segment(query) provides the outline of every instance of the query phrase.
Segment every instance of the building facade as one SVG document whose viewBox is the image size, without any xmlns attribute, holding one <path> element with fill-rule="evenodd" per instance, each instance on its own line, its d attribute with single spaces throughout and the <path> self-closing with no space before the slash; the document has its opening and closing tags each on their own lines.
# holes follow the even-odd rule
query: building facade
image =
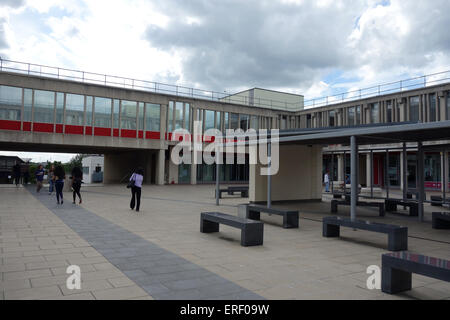
<svg viewBox="0 0 450 320">
<path fill-rule="evenodd" d="M 228 129 L 292 129 L 360 126 L 366 124 L 450 120 L 450 83 L 446 82 L 414 89 L 362 98 L 357 98 L 339 103 L 335 101 L 325 106 L 303 109 L 303 100 L 301 96 L 301 108 L 295 111 L 295 104 L 285 102 L 286 108 L 275 108 L 248 102 L 228 102 L 226 98 L 198 98 L 194 95 L 169 93 L 130 86 L 121 86 L 98 83 L 88 83 L 79 79 L 62 79 L 58 76 L 22 74 L 13 70 L 1 70 L 0 75 L 0 148 L 8 150 L 100 153 L 105 155 L 105 183 L 122 182 L 137 163 L 145 167 L 147 183 L 185 183 L 190 184 L 215 182 L 215 166 L 205 164 L 191 165 L 187 164 L 175 165 L 169 160 L 171 151 L 177 141 L 172 141 L 172 133 L 179 128 L 192 132 L 194 121 L 202 121 L 202 132 L 215 128 L 224 132 Z M 369 185 L 372 176 L 374 185 L 383 187 L 389 178 L 389 186 L 403 188 L 401 152 L 393 150 L 403 146 L 387 142 L 385 148 L 392 148 L 387 157 L 383 147 L 371 152 L 369 147 L 361 147 L 360 158 L 361 175 L 359 183 Z M 428 152 L 425 165 L 427 188 L 439 190 L 444 183 L 448 183 L 449 163 L 448 152 Z M 343 176 L 350 170 L 346 146 L 329 146 L 324 149 L 323 171 L 333 170 L 333 180 L 343 180 Z M 226 183 L 245 182 L 249 180 L 248 160 L 245 164 L 221 165 L 220 180 Z M 415 150 L 410 148 L 408 152 L 408 187 L 415 188 Z M 270 100 L 270 95 L 265 95 L 265 103 Z M 369 157 L 373 157 L 373 165 L 369 165 Z"/>
</svg>

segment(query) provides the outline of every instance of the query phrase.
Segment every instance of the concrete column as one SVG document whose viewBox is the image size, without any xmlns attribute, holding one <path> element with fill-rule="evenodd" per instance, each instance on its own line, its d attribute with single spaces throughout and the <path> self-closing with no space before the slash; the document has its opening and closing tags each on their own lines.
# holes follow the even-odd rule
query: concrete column
<svg viewBox="0 0 450 320">
<path fill-rule="evenodd" d="M 197 165 L 195 160 L 194 162 L 195 157 L 194 156 L 194 151 L 193 151 L 191 156 L 192 162 L 191 167 L 190 178 L 190 182 L 192 185 L 196 185 L 197 183 L 196 176 L 197 178 Z M 200 155 L 199 156 L 200 158 Z"/>
<path fill-rule="evenodd" d="M 417 189 L 419 194 L 418 205 L 418 211 L 419 221 L 423 223 L 424 213 L 424 200 L 425 196 L 424 183 L 424 152 L 422 142 L 418 142 L 417 163 L 417 178 L 418 182 Z"/>
<path fill-rule="evenodd" d="M 405 104 L 401 100 L 397 100 L 397 102 L 399 110 L 400 119 L 398 119 L 399 122 L 403 122 L 406 121 L 407 117 Z"/>
<path fill-rule="evenodd" d="M 449 154 L 448 152 L 444 152 L 443 154 L 443 158 L 444 160 L 442 164 L 441 162 L 441 173 L 443 173 L 444 174 L 441 180 L 442 181 L 441 190 L 442 191 L 444 191 L 444 185 L 445 187 L 445 192 L 449 192 L 449 186 L 448 188 L 449 178 Z"/>
<path fill-rule="evenodd" d="M 442 97 L 441 94 L 440 94 L 437 100 L 439 103 L 439 111 L 440 121 L 446 121 L 447 117 L 446 112 L 446 103 L 445 94 L 444 96 L 442 92 Z"/>
<path fill-rule="evenodd" d="M 338 164 L 338 170 L 337 168 L 338 174 L 338 181 L 344 181 L 343 170 L 344 172 L 343 154 L 337 154 Z"/>
<path fill-rule="evenodd" d="M 156 176 L 155 181 L 157 185 L 164 185 L 165 181 L 164 182 L 165 174 L 165 150 L 161 149 L 163 150 L 158 150 L 156 156 Z"/>
<path fill-rule="evenodd" d="M 364 156 L 366 156 L 366 185 L 369 189 L 371 185 L 371 176 L 372 178 L 371 171 L 371 153 L 368 153 Z"/>
<path fill-rule="evenodd" d="M 358 199 L 358 169 L 357 162 L 358 152 L 358 148 L 355 135 L 354 137 L 353 135 L 351 138 L 351 220 L 354 221 L 356 220 L 356 207 Z"/>
</svg>

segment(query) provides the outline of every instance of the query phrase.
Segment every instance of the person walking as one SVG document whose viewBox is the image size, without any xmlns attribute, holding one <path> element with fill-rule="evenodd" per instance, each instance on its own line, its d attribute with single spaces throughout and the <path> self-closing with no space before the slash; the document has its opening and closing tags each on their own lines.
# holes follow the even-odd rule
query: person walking
<svg viewBox="0 0 450 320">
<path fill-rule="evenodd" d="M 327 170 L 324 176 L 325 192 L 327 192 L 328 194 L 329 190 L 329 173 Z"/>
<path fill-rule="evenodd" d="M 43 165 L 41 164 L 39 164 L 38 168 L 35 172 L 37 186 L 36 187 L 36 192 L 39 193 L 43 185 L 44 173 Z"/>
<path fill-rule="evenodd" d="M 75 204 L 76 199 L 76 195 L 78 195 L 79 199 L 79 204 L 83 203 L 82 202 L 81 194 L 80 192 L 83 174 L 82 175 L 82 171 L 79 166 L 75 166 L 72 170 L 71 174 L 73 195 L 73 204 Z"/>
<path fill-rule="evenodd" d="M 141 191 L 143 179 L 143 171 L 142 167 L 138 167 L 135 171 L 130 178 L 130 182 L 131 182 L 135 184 L 131 186 L 132 199 L 131 197 L 130 207 L 133 211 L 136 203 L 136 212 L 139 212 L 140 207 Z"/>
<path fill-rule="evenodd" d="M 63 204 L 63 189 L 64 185 L 65 173 L 64 169 L 61 165 L 57 165 L 54 171 L 55 188 L 56 192 L 57 204 Z"/>
<path fill-rule="evenodd" d="M 17 187 L 19 186 L 20 182 L 21 174 L 21 170 L 20 165 L 21 164 L 17 163 L 13 166 L 13 175 L 16 186 Z"/>
<path fill-rule="evenodd" d="M 55 166 L 52 164 L 48 172 L 48 176 L 49 190 L 49 195 L 51 195 L 54 190 L 54 174 Z"/>
</svg>

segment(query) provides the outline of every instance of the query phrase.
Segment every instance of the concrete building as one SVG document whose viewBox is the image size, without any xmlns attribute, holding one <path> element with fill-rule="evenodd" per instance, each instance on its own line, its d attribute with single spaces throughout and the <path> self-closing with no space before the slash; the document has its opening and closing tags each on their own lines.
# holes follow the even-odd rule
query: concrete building
<svg viewBox="0 0 450 320">
<path fill-rule="evenodd" d="M 185 129 L 191 132 L 194 120 L 202 121 L 202 132 L 216 128 L 223 132 L 227 129 L 280 129 L 284 130 L 305 129 L 319 130 L 331 127 L 350 127 L 368 124 L 378 124 L 445 121 L 450 119 L 450 84 L 445 76 L 442 81 L 425 81 L 414 86 L 399 82 L 399 88 L 378 86 L 376 93 L 361 91 L 357 94 L 346 94 L 339 98 L 304 101 L 302 96 L 290 95 L 295 101 L 284 100 L 284 108 L 273 108 L 281 97 L 278 93 L 256 88 L 236 95 L 220 95 L 213 92 L 149 82 L 46 67 L 45 72 L 33 65 L 3 62 L 0 68 L 0 150 L 68 152 L 104 154 L 104 183 L 122 182 L 137 165 L 145 169 L 145 183 L 163 184 L 168 183 L 211 183 L 215 181 L 215 166 L 205 164 L 191 165 L 187 164 L 175 165 L 170 161 L 170 153 L 177 141 L 172 141 L 172 134 L 177 129 Z M 403 160 L 400 150 L 404 145 L 387 141 L 385 146 L 360 146 L 360 185 L 368 185 L 371 178 L 376 186 L 384 187 L 388 178 L 391 188 L 404 188 L 403 166 L 407 167 L 406 173 L 408 186 L 413 189 L 416 173 L 414 144 L 407 145 L 407 159 Z M 306 198 L 317 198 L 322 174 L 326 170 L 333 171 L 333 180 L 341 180 L 349 172 L 348 145 L 324 145 L 312 158 L 303 159 L 300 153 L 295 161 L 312 161 L 309 170 L 314 173 L 316 181 Z M 438 190 L 448 183 L 449 161 L 447 150 L 428 151 L 425 155 L 426 188 Z M 244 164 L 225 165 L 220 168 L 220 179 L 222 183 L 243 183 L 252 179 L 247 160 Z M 240 102 L 230 98 L 250 96 L 252 91 L 253 97 Z M 264 99 L 264 103 L 255 103 L 255 96 Z M 372 170 L 369 160 L 374 158 Z M 393 148 L 387 154 L 385 148 Z"/>
<path fill-rule="evenodd" d="M 88 184 L 95 183 L 99 183 L 103 182 L 104 156 L 89 156 L 82 159 L 83 182 Z"/>
</svg>

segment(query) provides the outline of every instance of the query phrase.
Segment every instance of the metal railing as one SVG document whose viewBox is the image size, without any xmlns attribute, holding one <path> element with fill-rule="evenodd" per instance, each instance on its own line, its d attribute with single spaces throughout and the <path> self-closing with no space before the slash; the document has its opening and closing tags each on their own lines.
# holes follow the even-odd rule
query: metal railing
<svg viewBox="0 0 450 320">
<path fill-rule="evenodd" d="M 346 92 L 328 96 L 306 100 L 304 103 L 305 108 L 312 108 L 325 106 L 368 98 L 389 94 L 402 92 L 408 90 L 424 88 L 431 86 L 450 82 L 450 70 L 437 73 L 405 79 L 399 81 L 381 84 L 361 89 L 354 90 Z"/>
<path fill-rule="evenodd" d="M 296 103 L 259 98 L 250 98 L 249 96 L 237 94 L 236 95 L 219 92 L 163 83 L 117 76 L 83 71 L 10 60 L 0 58 L 0 71 L 11 72 L 22 74 L 40 76 L 58 79 L 75 81 L 83 83 L 103 85 L 170 95 L 214 101 L 218 101 L 248 106 L 266 108 L 274 110 L 293 112 L 309 108 L 321 107 L 339 103 L 351 101 L 414 89 L 450 82 L 450 70 L 446 71 L 398 81 L 369 87 L 328 96 L 316 98 Z"/>
</svg>

